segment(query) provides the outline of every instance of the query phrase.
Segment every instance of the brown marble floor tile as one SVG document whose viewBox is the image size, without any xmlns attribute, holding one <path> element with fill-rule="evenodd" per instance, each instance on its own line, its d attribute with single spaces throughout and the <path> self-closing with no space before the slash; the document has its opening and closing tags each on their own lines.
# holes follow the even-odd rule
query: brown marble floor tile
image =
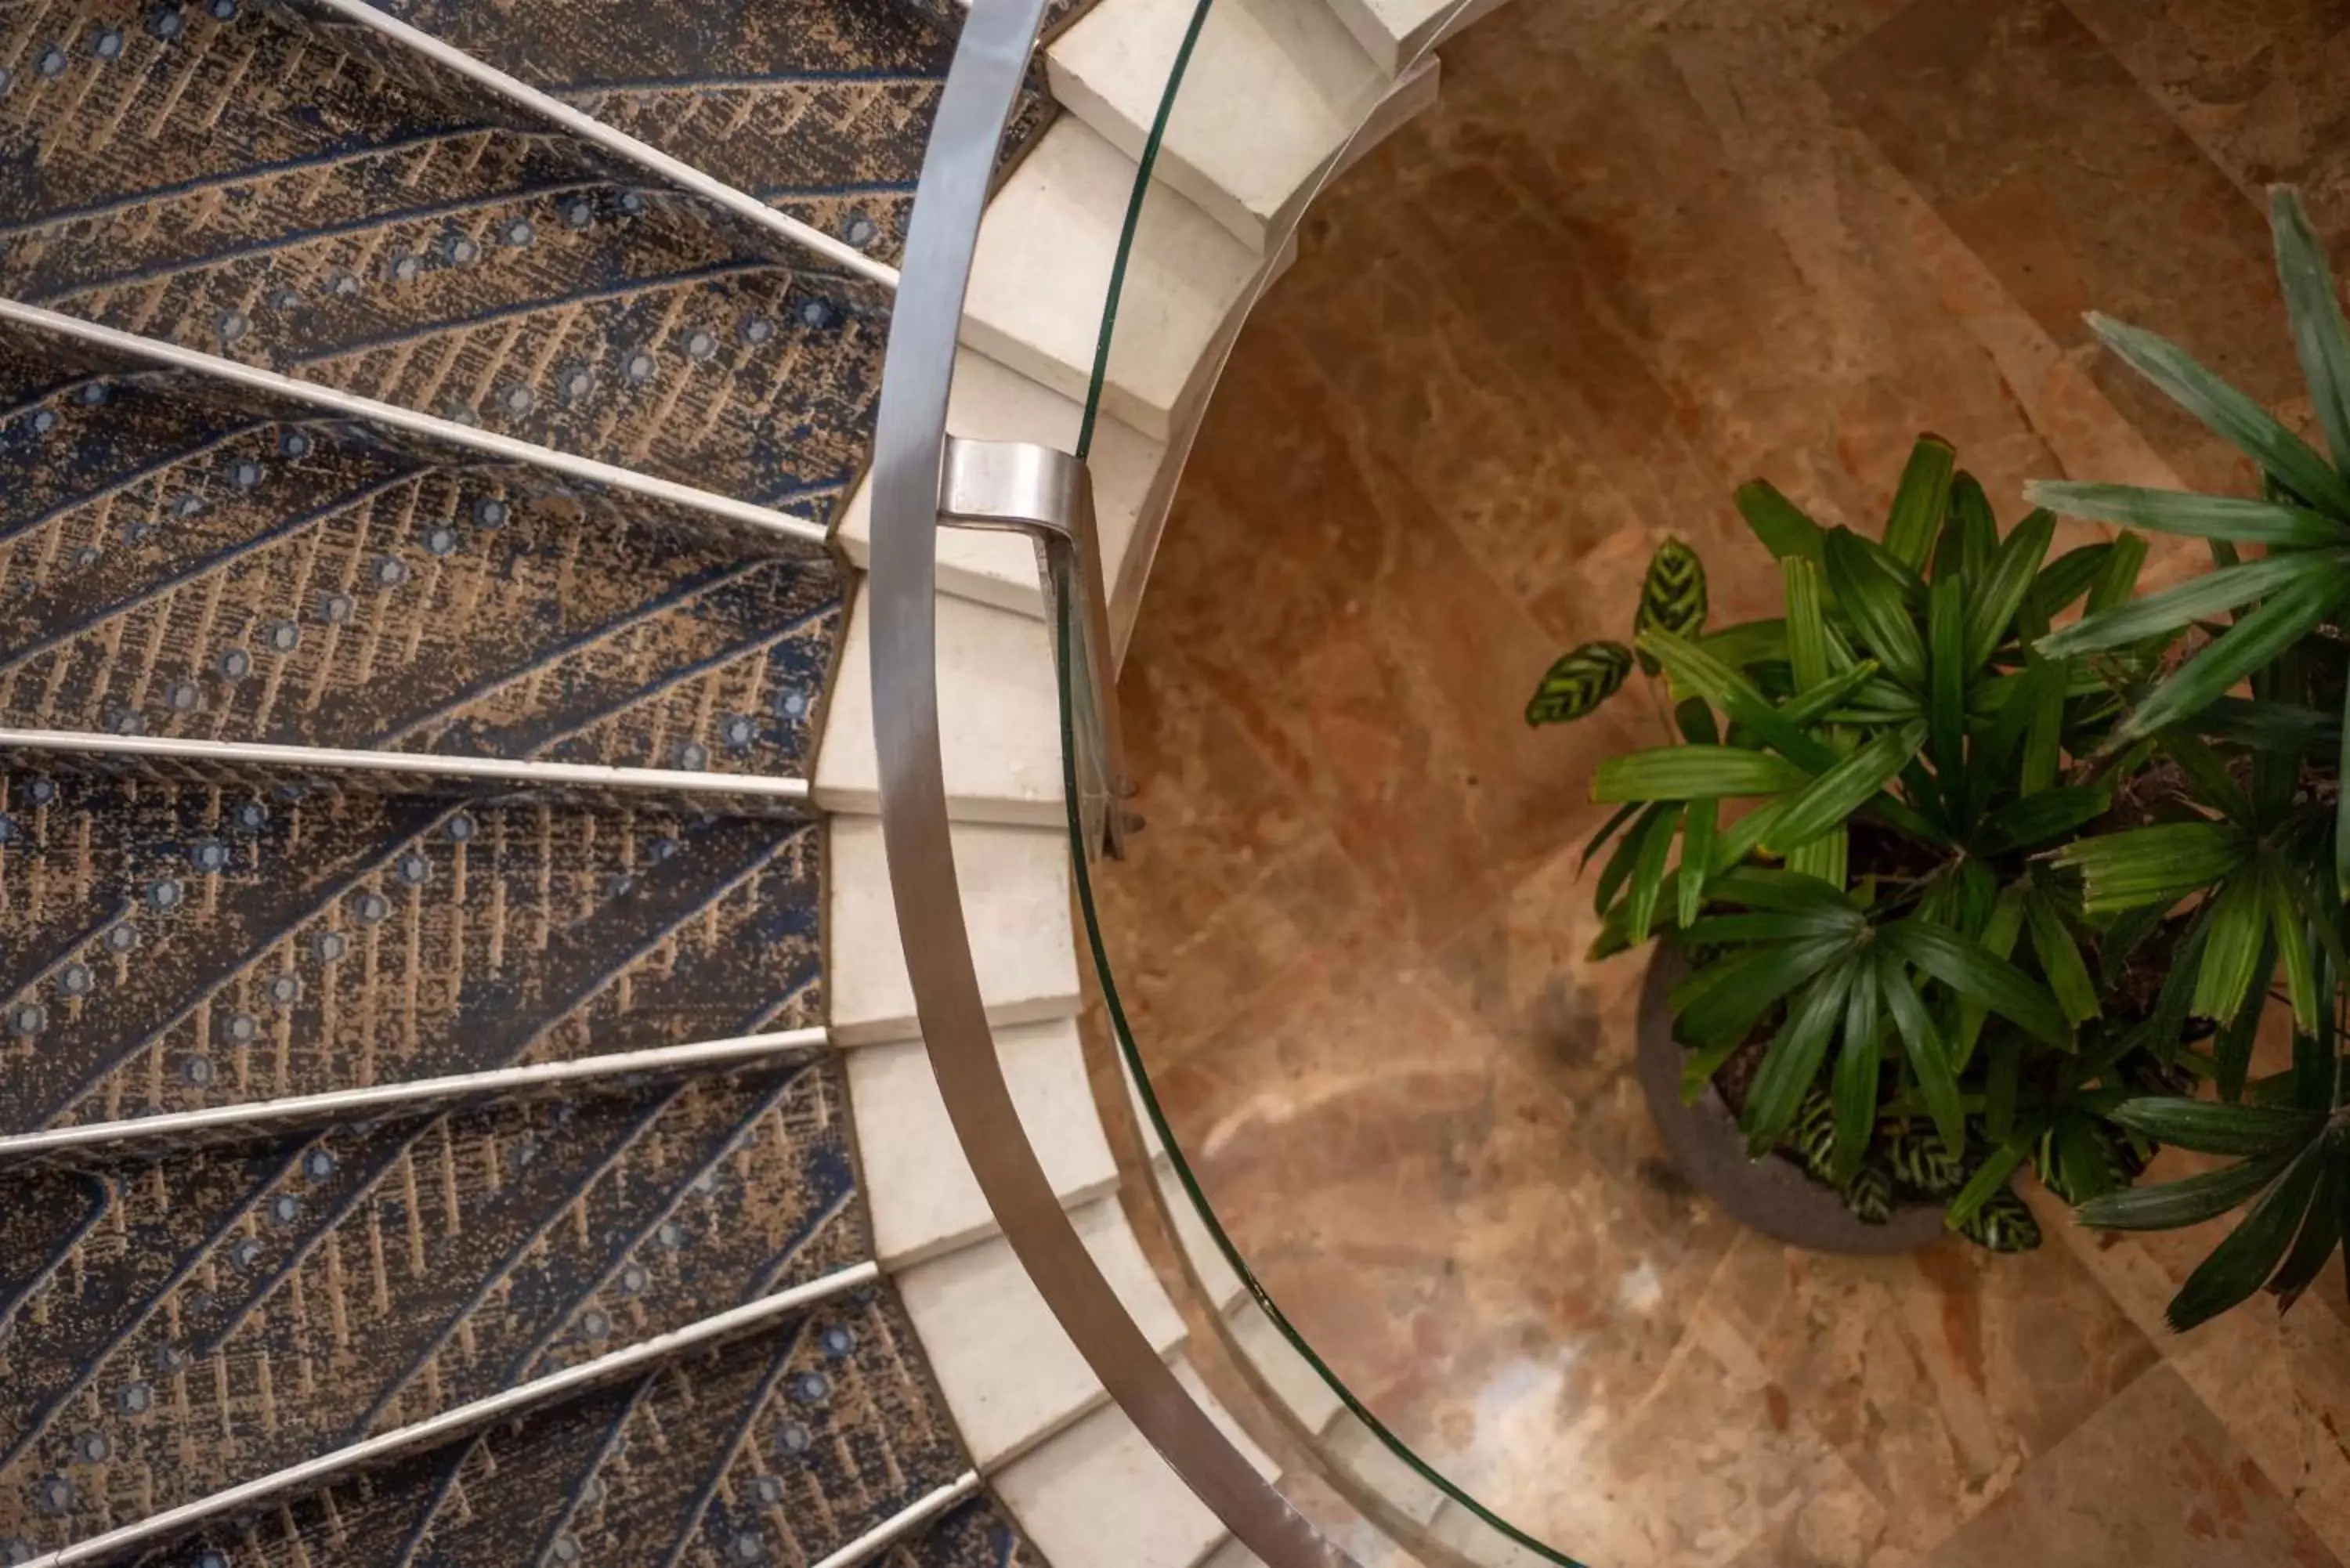
<svg viewBox="0 0 2350 1568">
<path fill-rule="evenodd" d="M 1519 694 L 1496 701 L 1496 688 L 1528 691 L 1556 651 L 1554 641 L 1515 607 L 1380 452 L 1350 440 L 1326 411 L 1335 391 L 1276 336 L 1251 355 L 1253 372 L 1220 394 L 1201 442 L 1230 450 L 1232 457 L 1194 469 L 1179 521 L 1183 547 L 1160 556 L 1145 620 L 1156 619 L 1288 786 L 1307 801 L 1373 884 L 1393 920 L 1414 937 L 1440 938 L 1495 896 L 1517 867 L 1538 859 L 1561 841 L 1561 804 L 1583 794 L 1588 761 L 1526 744 Z"/>
<path fill-rule="evenodd" d="M 2054 339 L 2069 348 L 2089 341 L 2079 315 L 2091 307 L 2158 327 L 2264 402 L 2293 396 L 2296 377 L 2272 275 L 2262 213 L 2060 0 L 1918 0 L 1828 67 L 1822 78 L 1846 110 Z M 2230 485 L 2240 478 L 2232 454 L 2108 358 L 2088 362 L 2098 385 L 2199 484 Z"/>
<path fill-rule="evenodd" d="M 2233 1215 L 2179 1231 L 2100 1234 L 2081 1230 L 2043 1192 L 2034 1198 L 2048 1235 L 2072 1251 L 2120 1308 L 2137 1321 L 2167 1362 L 2189 1385 L 2323 1542 L 2350 1562 L 2350 1324 L 2330 1304 L 2340 1300 L 2339 1262 L 2282 1317 L 2265 1295 L 2183 1335 L 2171 1333 L 2162 1320 L 2165 1306 L 2187 1277 L 2241 1217 Z M 2171 1179 L 2217 1162 L 2171 1152 L 2158 1158 L 2148 1179 Z"/>
<path fill-rule="evenodd" d="M 2123 1564 L 2139 1568 L 2338 1568 L 2338 1563 L 2173 1368 L 2154 1367 L 2024 1473 L 2018 1484 L 1925 1560 L 1927 1568 L 2010 1568 L 2040 1563 Z"/>
<path fill-rule="evenodd" d="M 1861 1260 L 1805 1253 L 1743 1233 L 1713 1279 L 1707 1299 L 1747 1338 L 1789 1398 L 1888 1509 L 1887 1545 L 1925 1552 L 2013 1483 L 2033 1459 L 2054 1446 L 2159 1358 L 2154 1346 L 2068 1251 L 2057 1246 L 2018 1257 L 1996 1257 L 1952 1240 L 1908 1257 Z"/>
<path fill-rule="evenodd" d="M 2249 194 L 2258 196 L 2268 183 L 2283 181 L 2302 185 L 2324 231 L 2338 238 L 2350 227 L 2350 129 L 2336 85 L 2350 59 L 2350 33 L 2342 6 L 2301 0 L 2239 0 L 2226 6 L 2189 0 L 2067 0 L 2071 9 L 2192 138 Z"/>
</svg>

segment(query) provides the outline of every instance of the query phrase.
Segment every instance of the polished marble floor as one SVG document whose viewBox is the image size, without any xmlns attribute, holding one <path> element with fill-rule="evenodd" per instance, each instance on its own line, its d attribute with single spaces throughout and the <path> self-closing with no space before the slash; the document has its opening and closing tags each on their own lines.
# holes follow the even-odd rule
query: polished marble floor
<svg viewBox="0 0 2350 1568">
<path fill-rule="evenodd" d="M 1517 1522 L 1600 1568 L 2350 1565 L 2350 1314 L 2339 1268 L 2285 1320 L 2257 1307 L 2178 1338 L 2159 1311 L 2210 1236 L 2095 1240 L 2035 1193 L 2051 1243 L 2028 1258 L 1996 1260 L 1953 1243 L 1891 1262 L 1809 1257 L 1743 1235 L 1677 1181 L 1627 1072 L 1638 960 L 1586 964 L 1589 890 L 1575 876 L 1596 759 L 1659 733 L 1637 692 L 1579 731 L 1524 729 L 1520 704 L 1555 649 L 1627 629 L 1642 563 L 1668 531 L 1706 553 L 1721 615 L 1760 614 L 1773 579 L 1727 504 L 1734 483 L 1758 473 L 1840 519 L 1877 519 L 1914 431 L 1945 433 L 2005 509 L 2032 475 L 2235 483 L 2228 457 L 2094 353 L 2079 315 L 2093 305 L 2163 327 L 2264 398 L 2292 398 L 2292 359 L 2267 268 L 2261 187 L 2297 180 L 2332 235 L 2350 239 L 2350 3 L 2319 0 L 1517 0 L 1446 49 L 1443 102 L 1353 173 L 1310 217 L 1297 266 L 1261 307 L 1216 398 L 1152 579 L 1122 685 L 1150 827 L 1103 892 L 1122 988 L 1184 1144 L 1268 1288 L 1372 1407 L 1427 1455 Z"/>
</svg>

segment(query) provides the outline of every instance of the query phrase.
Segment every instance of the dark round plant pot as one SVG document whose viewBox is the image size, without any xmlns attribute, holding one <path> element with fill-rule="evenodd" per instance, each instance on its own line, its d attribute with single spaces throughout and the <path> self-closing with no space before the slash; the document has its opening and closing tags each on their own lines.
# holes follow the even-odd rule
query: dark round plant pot
<svg viewBox="0 0 2350 1568">
<path fill-rule="evenodd" d="M 1668 993 L 1689 969 L 1681 953 L 1660 941 L 1649 963 L 1642 992 L 1636 1069 L 1651 1115 L 1681 1173 L 1735 1220 L 1783 1243 L 1814 1251 L 1846 1254 L 1891 1254 L 1920 1250 L 1944 1234 L 1943 1211 L 1939 1205 L 1902 1204 L 1884 1225 L 1869 1225 L 1853 1215 L 1835 1190 L 1811 1178 L 1796 1163 L 1775 1155 L 1750 1160 L 1733 1113 L 1711 1083 L 1694 1103 L 1682 1102 L 1680 1082 L 1685 1051 L 1673 1037 Z"/>
</svg>

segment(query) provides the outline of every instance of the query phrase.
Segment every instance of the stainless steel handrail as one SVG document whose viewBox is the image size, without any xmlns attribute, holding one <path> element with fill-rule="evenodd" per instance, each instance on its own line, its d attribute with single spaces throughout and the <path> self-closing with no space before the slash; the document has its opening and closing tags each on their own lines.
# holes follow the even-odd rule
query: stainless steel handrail
<svg viewBox="0 0 2350 1568">
<path fill-rule="evenodd" d="M 972 961 L 946 811 L 936 671 L 935 539 L 948 499 L 946 414 L 964 297 L 1002 132 L 1027 70 L 1045 0 L 972 0 L 932 130 L 920 179 L 889 335 L 875 433 L 870 596 L 872 677 L 884 842 L 902 944 L 928 1054 L 958 1140 L 1001 1229 L 1036 1288 L 1113 1399 L 1188 1486 L 1267 1568 L 1354 1568 L 1258 1472 L 1186 1389 L 1129 1316 L 1078 1237 L 1027 1139 L 998 1061 Z M 1115 768 L 1115 711 L 1097 701 L 1095 755 L 1106 773 Z M 1107 695 L 1110 666 L 1098 658 L 1075 690 Z M 1097 566 L 1087 621 L 1106 625 Z M 1066 575 L 1047 591 L 1066 593 L 1085 576 Z"/>
</svg>

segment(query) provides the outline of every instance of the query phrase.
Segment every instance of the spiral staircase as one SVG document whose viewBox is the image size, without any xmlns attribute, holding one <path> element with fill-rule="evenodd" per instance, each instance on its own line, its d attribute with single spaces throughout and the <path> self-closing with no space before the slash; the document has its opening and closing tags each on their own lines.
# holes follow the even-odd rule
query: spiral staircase
<svg viewBox="0 0 2350 1568">
<path fill-rule="evenodd" d="M 1171 1568 L 1255 1562 L 1063 1329 L 963 1152 L 922 1035 L 888 861 L 868 465 L 918 183 L 966 19 L 945 0 L 17 0 L 0 11 L 0 1563 L 233 1565 L 747 1564 Z M 1113 641 L 1129 623 L 1199 409 L 1250 304 L 1279 271 L 1303 205 L 1348 157 L 1433 98 L 1432 45 L 1471 10 L 1409 0 L 1054 0 L 1004 124 L 962 309 L 947 427 L 957 438 L 1084 452 L 1099 543 L 1090 573 Z M 1082 1054 L 1056 612 L 1069 608 L 1020 535 L 943 529 L 936 539 L 939 755 L 979 994 L 1027 1147 L 1133 1328 L 1258 1475 L 1280 1471 L 1191 1368 L 1185 1318 L 1136 1239 Z M 1145 1116 L 1157 1178 L 1193 1267 L 1172 1282 L 1207 1306 L 1305 1448 L 1357 1468 L 1376 1529 L 1432 1561 L 1565 1561 L 1478 1553 L 1474 1511 L 1412 1473 L 1243 1288 Z"/>
</svg>

